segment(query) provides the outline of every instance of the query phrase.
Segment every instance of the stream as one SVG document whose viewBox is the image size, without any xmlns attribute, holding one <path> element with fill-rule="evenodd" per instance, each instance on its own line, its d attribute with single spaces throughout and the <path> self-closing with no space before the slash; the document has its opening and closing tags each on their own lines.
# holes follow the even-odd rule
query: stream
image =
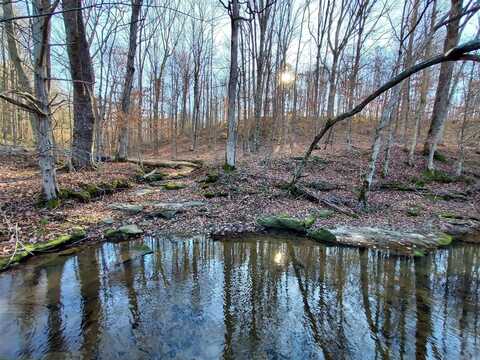
<svg viewBox="0 0 480 360">
<path fill-rule="evenodd" d="M 377 251 L 323 245 L 307 240 L 283 235 L 261 236 L 251 235 L 229 241 L 214 241 L 200 236 L 187 239 L 171 236 L 115 243 L 100 243 L 58 253 L 38 256 L 15 268 L 0 274 L 0 359 L 311 359 L 381 359 L 385 358 L 470 359 L 480 356 L 480 276 L 479 246 L 465 244 L 455 245 L 421 258 L 394 257 Z"/>
</svg>

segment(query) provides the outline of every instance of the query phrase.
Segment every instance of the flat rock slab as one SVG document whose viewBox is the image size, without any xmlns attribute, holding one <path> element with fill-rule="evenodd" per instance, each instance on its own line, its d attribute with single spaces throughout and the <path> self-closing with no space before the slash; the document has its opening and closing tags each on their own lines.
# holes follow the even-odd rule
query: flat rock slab
<svg viewBox="0 0 480 360">
<path fill-rule="evenodd" d="M 423 252 L 435 249 L 444 245 L 442 242 L 446 235 L 441 233 L 428 233 L 422 234 L 418 233 L 390 230 L 372 227 L 352 227 L 342 226 L 334 229 L 329 229 L 336 237 L 338 243 L 346 245 L 361 247 L 379 248 L 392 251 L 399 254 L 412 255 L 416 251 Z"/>
<path fill-rule="evenodd" d="M 143 210 L 144 206 L 139 204 L 119 203 L 113 203 L 115 204 L 110 204 L 109 207 L 111 209 L 120 211 L 131 214 L 135 214 L 139 213 Z"/>
<path fill-rule="evenodd" d="M 143 233 L 143 230 L 138 227 L 138 226 L 134 224 L 129 224 L 131 225 L 127 225 L 121 226 L 118 230 L 118 231 L 126 235 L 138 235 Z"/>
<path fill-rule="evenodd" d="M 184 212 L 190 209 L 203 206 L 207 203 L 200 201 L 187 201 L 185 202 L 160 202 L 152 204 L 153 210 L 149 212 L 149 217 L 162 217 L 169 220 L 173 218 L 177 213 Z"/>
<path fill-rule="evenodd" d="M 163 208 L 174 209 L 178 211 L 187 210 L 196 207 L 198 207 L 206 205 L 206 203 L 202 201 L 187 201 L 183 202 L 162 202 L 152 203 L 153 207 L 158 208 Z"/>
<path fill-rule="evenodd" d="M 142 196 L 151 194 L 155 192 L 156 192 L 156 190 L 147 188 L 142 188 L 144 189 L 139 189 L 133 192 L 133 195 L 138 196 Z"/>
</svg>

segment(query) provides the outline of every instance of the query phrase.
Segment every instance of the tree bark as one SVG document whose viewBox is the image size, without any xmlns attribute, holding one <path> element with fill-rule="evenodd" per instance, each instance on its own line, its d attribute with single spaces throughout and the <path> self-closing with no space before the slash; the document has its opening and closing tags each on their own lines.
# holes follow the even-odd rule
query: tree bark
<svg viewBox="0 0 480 360">
<path fill-rule="evenodd" d="M 125 80 L 121 98 L 121 118 L 118 142 L 117 159 L 124 162 L 128 156 L 128 144 L 129 140 L 128 127 L 131 99 L 131 95 L 133 84 L 133 77 L 135 69 L 134 62 L 137 45 L 137 38 L 139 17 L 143 0 L 132 0 L 132 9 L 129 34 L 129 47 L 127 59 Z"/>
<path fill-rule="evenodd" d="M 63 15 L 66 35 L 67 50 L 70 66 L 70 71 L 73 84 L 73 98 L 74 124 L 72 146 L 72 166 L 80 168 L 87 168 L 93 165 L 92 156 L 93 136 L 93 132 L 95 121 L 92 99 L 94 95 L 93 91 L 94 75 L 82 14 L 80 0 L 63 0 L 62 3 L 64 11 Z"/>
<path fill-rule="evenodd" d="M 433 170 L 434 166 L 433 159 L 435 151 L 441 136 L 441 131 L 445 122 L 449 106 L 449 93 L 452 77 L 454 64 L 451 62 L 444 62 L 441 66 L 433 110 L 430 128 L 428 134 L 424 147 L 424 153 L 428 154 L 427 167 L 428 170 Z M 460 15 L 462 11 L 463 0 L 451 0 L 451 8 L 449 17 L 450 21 L 447 26 L 447 32 L 444 44 L 444 54 L 457 45 L 459 40 L 459 35 Z"/>
<path fill-rule="evenodd" d="M 48 84 L 49 64 L 48 60 L 50 29 L 50 16 L 49 12 L 50 8 L 50 4 L 49 0 L 33 0 L 33 14 L 38 16 L 33 19 L 32 24 L 33 43 L 34 79 L 34 90 L 40 112 L 36 114 L 38 130 L 38 136 L 37 147 L 39 158 L 39 165 L 42 176 L 42 184 L 44 196 L 47 201 L 57 199 L 58 187 L 55 168 L 55 161 L 53 148 L 52 127 L 52 121 L 49 103 Z"/>
<path fill-rule="evenodd" d="M 231 169 L 235 168 L 236 162 L 237 123 L 236 125 L 235 107 L 236 93 L 238 79 L 238 41 L 239 25 L 241 20 L 239 17 L 239 5 L 238 0 L 232 0 L 229 4 L 229 10 L 231 21 L 231 45 L 230 54 L 231 52 L 230 69 L 228 87 L 228 106 L 227 113 L 228 129 L 226 149 L 226 166 Z"/>
</svg>

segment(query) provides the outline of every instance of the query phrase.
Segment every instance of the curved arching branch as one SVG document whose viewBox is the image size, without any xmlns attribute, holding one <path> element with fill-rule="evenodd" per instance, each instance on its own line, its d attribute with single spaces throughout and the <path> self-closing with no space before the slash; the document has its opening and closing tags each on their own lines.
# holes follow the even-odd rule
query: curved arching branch
<svg viewBox="0 0 480 360">
<path fill-rule="evenodd" d="M 417 72 L 441 63 L 451 61 L 463 61 L 465 60 L 478 61 L 479 56 L 475 54 L 468 54 L 474 51 L 480 50 L 480 40 L 473 40 L 457 46 L 444 53 L 437 55 L 406 69 L 374 91 L 356 106 L 352 109 L 333 118 L 329 118 L 322 129 L 314 138 L 307 150 L 301 162 L 297 166 L 289 186 L 293 189 L 296 183 L 302 174 L 306 163 L 312 152 L 323 137 L 334 125 L 355 115 L 360 112 L 371 102 L 385 92 L 397 85 Z"/>
</svg>

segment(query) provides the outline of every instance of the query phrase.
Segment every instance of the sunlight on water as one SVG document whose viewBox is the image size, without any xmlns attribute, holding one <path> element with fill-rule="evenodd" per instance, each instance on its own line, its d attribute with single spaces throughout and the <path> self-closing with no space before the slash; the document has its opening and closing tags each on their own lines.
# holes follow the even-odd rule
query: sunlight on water
<svg viewBox="0 0 480 360">
<path fill-rule="evenodd" d="M 408 358 L 474 358 L 480 351 L 479 336 L 479 249 L 469 245 L 456 246 L 417 260 L 386 256 L 374 251 L 325 246 L 299 239 L 283 237 L 252 237 L 219 243 L 201 238 L 180 239 L 172 237 L 120 243 L 107 243 L 86 247 L 74 255 L 62 256 L 54 254 L 33 259 L 17 269 L 0 274 L 0 359 L 34 358 L 173 359 L 237 359 Z M 154 252 L 148 255 L 143 243 Z"/>
</svg>

